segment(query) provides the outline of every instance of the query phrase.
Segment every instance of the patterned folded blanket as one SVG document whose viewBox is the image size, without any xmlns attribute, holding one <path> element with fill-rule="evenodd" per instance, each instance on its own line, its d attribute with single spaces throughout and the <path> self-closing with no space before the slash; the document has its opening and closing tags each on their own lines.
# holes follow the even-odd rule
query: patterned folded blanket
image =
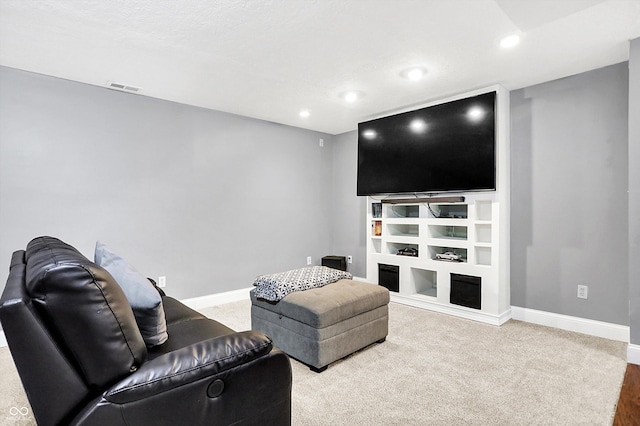
<svg viewBox="0 0 640 426">
<path fill-rule="evenodd" d="M 337 281 L 341 279 L 352 279 L 352 274 L 347 272 L 323 266 L 312 266 L 279 273 L 259 276 L 255 279 L 253 284 L 256 288 L 256 297 L 272 301 L 279 301 L 291 292 L 317 288 Z"/>
</svg>

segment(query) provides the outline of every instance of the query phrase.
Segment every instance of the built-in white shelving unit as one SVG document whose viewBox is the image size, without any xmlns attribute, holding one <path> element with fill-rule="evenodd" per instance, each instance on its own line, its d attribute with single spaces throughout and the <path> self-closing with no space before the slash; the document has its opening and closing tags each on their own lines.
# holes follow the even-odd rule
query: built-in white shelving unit
<svg viewBox="0 0 640 426">
<path fill-rule="evenodd" d="M 511 318 L 509 288 L 509 181 L 508 92 L 500 86 L 485 89 L 444 100 L 449 101 L 489 91 L 497 91 L 497 150 L 496 191 L 471 192 L 454 194 L 459 200 L 448 198 L 453 194 L 416 194 L 414 198 L 407 195 L 367 198 L 366 242 L 367 254 L 367 281 L 379 283 L 380 265 L 392 266 L 397 271 L 398 291 L 390 293 L 393 301 L 498 325 Z M 478 306 L 470 307 L 466 300 L 460 303 L 459 288 L 470 289 L 473 300 L 473 290 L 477 288 L 478 293 L 471 305 L 478 302 Z M 455 260 L 440 260 L 437 255 L 450 251 L 461 258 Z M 459 276 L 468 281 L 460 286 L 458 281 L 452 296 L 452 282 Z"/>
</svg>

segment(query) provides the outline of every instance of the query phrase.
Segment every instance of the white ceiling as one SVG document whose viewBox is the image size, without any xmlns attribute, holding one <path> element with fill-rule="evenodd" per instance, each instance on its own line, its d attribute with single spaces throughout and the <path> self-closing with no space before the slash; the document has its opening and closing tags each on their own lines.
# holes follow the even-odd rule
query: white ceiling
<svg viewBox="0 0 640 426">
<path fill-rule="evenodd" d="M 139 87 L 143 95 L 224 111 L 333 134 L 354 130 L 359 122 L 387 112 L 498 83 L 511 90 L 628 60 L 629 40 L 640 37 L 640 0 L 167 0 L 0 0 L 0 65 L 101 86 L 113 81 Z M 412 64 L 426 67 L 429 73 L 419 83 L 404 79 L 400 73 Z M 508 51 L 497 46 L 501 37 L 518 32 L 523 39 L 518 46 Z M 360 90 L 365 97 L 350 105 L 338 96 L 348 90 Z M 312 114 L 306 119 L 297 114 L 303 108 Z"/>
</svg>

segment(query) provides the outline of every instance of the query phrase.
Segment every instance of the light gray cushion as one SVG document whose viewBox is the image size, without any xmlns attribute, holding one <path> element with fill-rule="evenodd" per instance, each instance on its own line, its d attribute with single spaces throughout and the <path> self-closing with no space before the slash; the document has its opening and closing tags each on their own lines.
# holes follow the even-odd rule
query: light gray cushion
<svg viewBox="0 0 640 426">
<path fill-rule="evenodd" d="M 130 304 L 135 316 L 136 321 L 146 345 L 150 347 L 164 343 L 168 338 L 166 321 L 161 296 L 148 279 L 141 274 L 123 258 L 112 251 L 98 240 L 95 250 L 95 263 L 107 270 L 121 287 Z"/>
</svg>

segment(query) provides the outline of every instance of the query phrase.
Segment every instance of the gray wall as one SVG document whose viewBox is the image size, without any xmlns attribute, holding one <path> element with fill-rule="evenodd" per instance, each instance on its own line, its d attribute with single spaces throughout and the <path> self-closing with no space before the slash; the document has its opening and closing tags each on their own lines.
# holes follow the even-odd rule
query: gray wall
<svg viewBox="0 0 640 426">
<path fill-rule="evenodd" d="M 334 138 L 333 161 L 333 239 L 332 244 L 334 251 L 338 254 L 353 257 L 353 263 L 347 268 L 354 276 L 362 278 L 366 277 L 366 238 L 365 233 L 366 197 L 356 197 L 357 161 L 357 132 L 353 131 L 339 135 Z"/>
<path fill-rule="evenodd" d="M 640 261 L 640 222 L 637 218 L 640 218 L 640 121 L 637 117 L 640 117 L 640 38 L 632 41 L 631 46 L 629 64 L 629 117 L 633 117 L 629 122 L 629 225 L 629 295 L 631 343 L 635 345 L 640 345 Z"/>
<path fill-rule="evenodd" d="M 99 238 L 149 277 L 167 276 L 167 292 L 180 299 L 249 287 L 256 275 L 304 266 L 309 254 L 318 265 L 322 256 L 331 253 L 333 136 L 247 118 L 0 67 L 0 265 L 0 292 L 4 285 L 11 253 L 38 235 L 54 235 L 68 242 L 92 259 L 95 242 Z M 324 148 L 319 147 L 318 138 L 324 138 Z"/>
<path fill-rule="evenodd" d="M 627 201 L 628 67 L 626 62 L 511 92 L 511 305 L 619 324 L 628 325 L 628 206 Z M 576 298 L 578 284 L 589 286 L 589 298 L 585 300 Z"/>
</svg>

